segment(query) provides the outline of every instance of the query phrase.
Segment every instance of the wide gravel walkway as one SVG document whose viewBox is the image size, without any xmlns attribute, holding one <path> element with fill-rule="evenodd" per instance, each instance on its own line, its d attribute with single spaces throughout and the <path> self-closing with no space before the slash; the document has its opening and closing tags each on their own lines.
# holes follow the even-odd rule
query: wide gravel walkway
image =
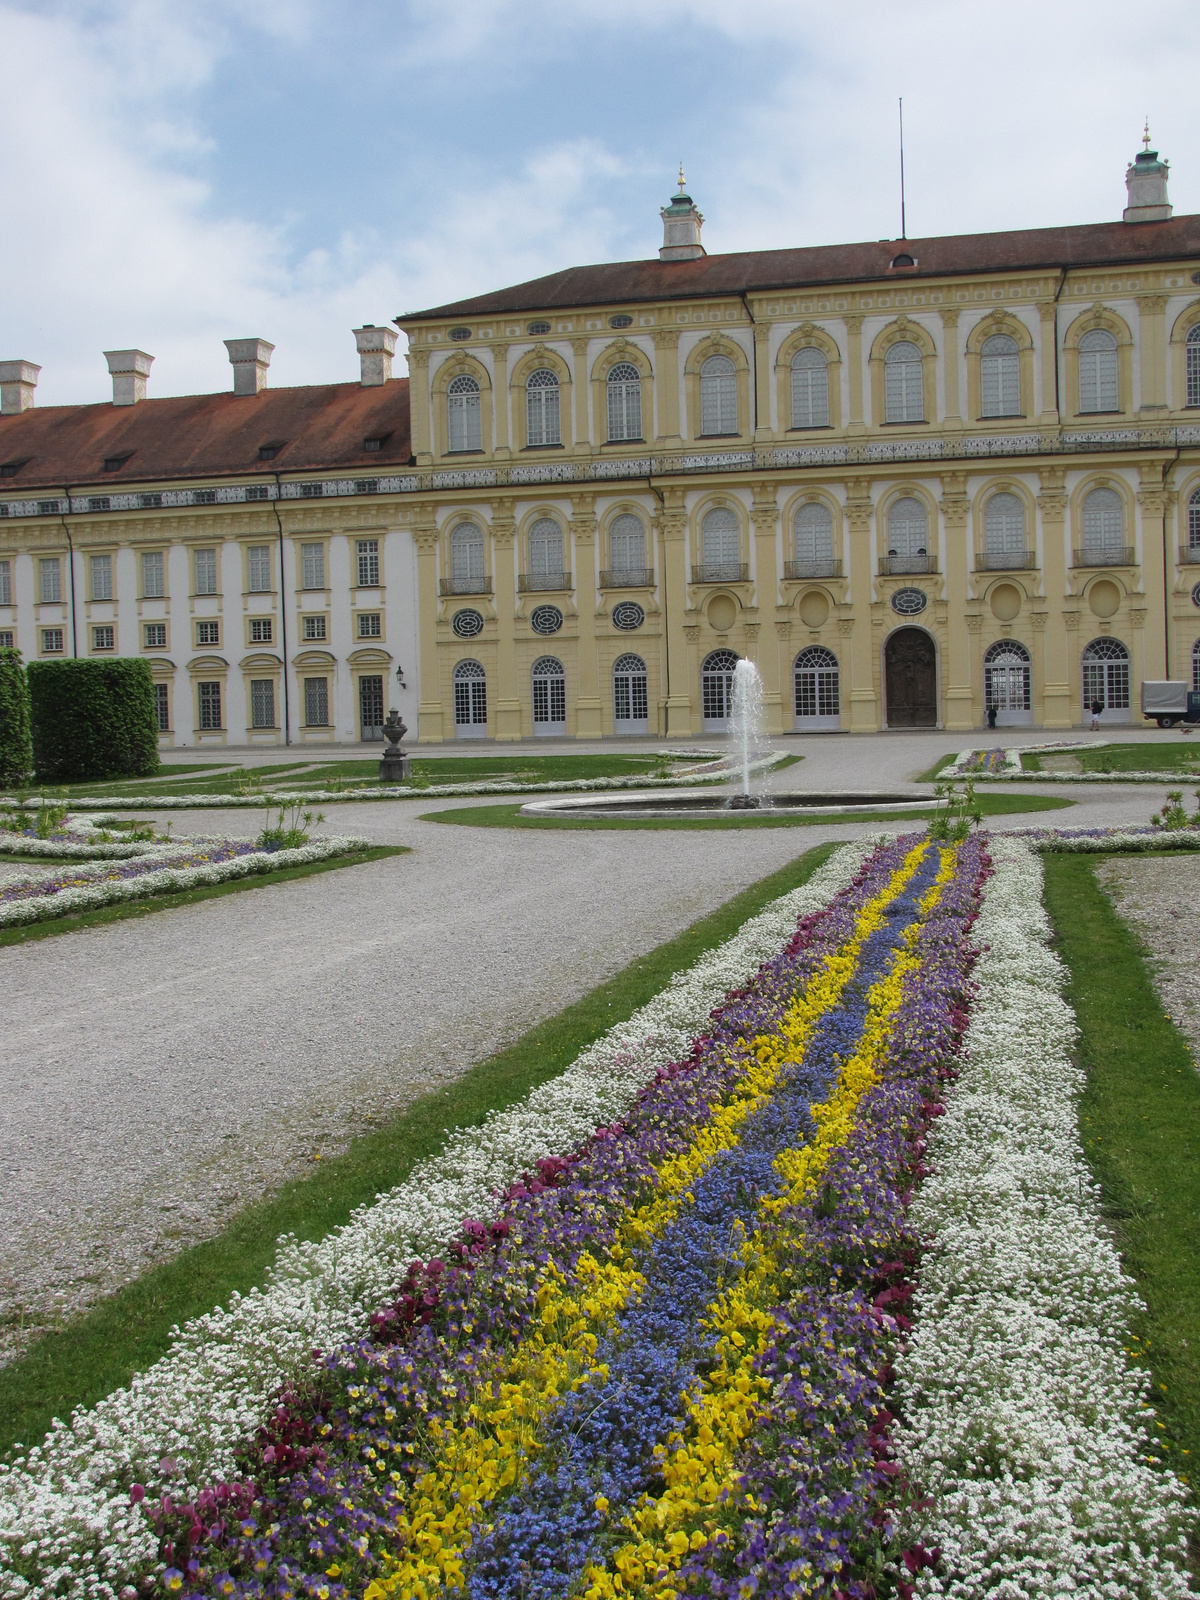
<svg viewBox="0 0 1200 1600">
<path fill-rule="evenodd" d="M 1162 1004 L 1190 1045 L 1194 1058 L 1200 1063 L 1200 984 L 1197 977 L 1195 937 L 1196 908 L 1200 905 L 1200 856 L 1180 855 L 1157 857 L 1116 857 L 1100 863 L 1096 873 L 1122 916 L 1129 922 L 1147 950 L 1149 970 Z"/>
</svg>

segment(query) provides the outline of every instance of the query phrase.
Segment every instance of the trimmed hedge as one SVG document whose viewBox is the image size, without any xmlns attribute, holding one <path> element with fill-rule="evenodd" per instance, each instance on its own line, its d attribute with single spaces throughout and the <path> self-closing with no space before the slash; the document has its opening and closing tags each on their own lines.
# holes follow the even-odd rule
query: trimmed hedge
<svg viewBox="0 0 1200 1600">
<path fill-rule="evenodd" d="M 119 658 L 110 660 L 93 659 L 31 662 L 28 669 L 34 765 L 38 780 L 44 783 L 72 783 L 113 777 L 150 775 L 158 770 L 157 729 L 152 674 L 146 660 Z"/>
<path fill-rule="evenodd" d="M 1 648 L 0 653 L 0 786 L 19 788 L 29 783 L 33 773 L 29 687 L 20 652 L 12 648 Z"/>
</svg>

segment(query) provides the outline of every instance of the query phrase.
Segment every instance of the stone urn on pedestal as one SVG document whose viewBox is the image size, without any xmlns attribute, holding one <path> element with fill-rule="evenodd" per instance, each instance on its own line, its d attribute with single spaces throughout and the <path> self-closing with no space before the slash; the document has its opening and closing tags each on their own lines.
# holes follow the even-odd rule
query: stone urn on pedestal
<svg viewBox="0 0 1200 1600">
<path fill-rule="evenodd" d="M 380 781 L 387 784 L 407 782 L 411 775 L 411 757 L 401 749 L 400 745 L 408 730 L 397 710 L 392 707 L 383 726 L 383 732 L 389 744 L 379 764 Z"/>
</svg>

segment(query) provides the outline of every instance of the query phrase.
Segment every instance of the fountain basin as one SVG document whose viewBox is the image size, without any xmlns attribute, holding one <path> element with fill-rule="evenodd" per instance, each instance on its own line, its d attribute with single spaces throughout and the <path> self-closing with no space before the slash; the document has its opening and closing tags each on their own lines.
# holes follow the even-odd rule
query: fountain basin
<svg viewBox="0 0 1200 1600">
<path fill-rule="evenodd" d="M 534 817 L 646 819 L 692 817 L 699 819 L 742 817 L 749 820 L 769 814 L 844 815 L 881 810 L 902 811 L 927 810 L 944 803 L 932 792 L 925 794 L 910 788 L 900 791 L 804 791 L 772 792 L 760 806 L 746 806 L 742 796 L 721 792 L 698 792 L 694 789 L 651 792 L 555 797 L 528 802 L 521 807 L 521 814 Z"/>
</svg>

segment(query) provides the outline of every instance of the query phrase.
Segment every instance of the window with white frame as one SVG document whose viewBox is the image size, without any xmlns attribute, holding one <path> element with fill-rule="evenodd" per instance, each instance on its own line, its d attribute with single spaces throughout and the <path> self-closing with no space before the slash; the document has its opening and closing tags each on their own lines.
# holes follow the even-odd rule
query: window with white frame
<svg viewBox="0 0 1200 1600">
<path fill-rule="evenodd" d="M 531 670 L 533 724 L 535 733 L 564 732 L 566 723 L 565 671 L 560 660 L 547 655 L 535 661 Z"/>
<path fill-rule="evenodd" d="M 39 558 L 39 598 L 42 603 L 62 603 L 61 565 L 59 557 Z"/>
<path fill-rule="evenodd" d="M 727 355 L 712 355 L 703 362 L 700 371 L 700 433 L 707 436 L 736 434 L 738 430 L 737 370 L 734 363 Z"/>
<path fill-rule="evenodd" d="M 0 563 L 0 605 L 12 605 L 11 562 L 7 559 L 2 559 Z"/>
<path fill-rule="evenodd" d="M 269 545 L 248 546 L 247 557 L 248 591 L 252 593 L 270 592 L 272 586 L 271 549 Z"/>
<path fill-rule="evenodd" d="M 269 618 L 251 618 L 250 623 L 250 642 L 256 644 L 268 644 L 272 642 L 273 636 L 273 620 Z"/>
<path fill-rule="evenodd" d="M 472 521 L 458 524 L 452 531 L 450 538 L 450 566 L 451 588 L 453 593 L 479 593 L 485 590 L 485 541 L 482 529 Z"/>
<path fill-rule="evenodd" d="M 322 677 L 306 677 L 303 681 L 304 694 L 305 722 L 307 727 L 324 727 L 329 725 L 328 678 Z"/>
<path fill-rule="evenodd" d="M 60 628 L 45 628 L 41 630 L 42 650 L 44 654 L 55 654 L 62 653 L 64 649 L 64 630 Z"/>
<path fill-rule="evenodd" d="M 113 583 L 112 558 L 110 554 L 95 554 L 90 557 L 89 568 L 91 600 L 96 601 L 110 601 L 113 597 Z"/>
<path fill-rule="evenodd" d="M 377 539 L 364 539 L 356 541 L 357 571 L 357 583 L 359 587 L 380 587 L 379 543 Z"/>
<path fill-rule="evenodd" d="M 220 623 L 216 621 L 199 621 L 197 625 L 197 646 L 220 646 Z"/>
<path fill-rule="evenodd" d="M 1014 640 L 1001 640 L 990 646 L 984 656 L 985 707 L 989 709 L 995 708 L 998 713 L 1023 713 L 1031 710 L 1031 657 L 1025 646 Z"/>
<path fill-rule="evenodd" d="M 153 685 L 156 721 L 158 733 L 170 732 L 170 692 L 168 683 L 157 682 Z"/>
<path fill-rule="evenodd" d="M 165 649 L 167 642 L 167 627 L 165 622 L 143 624 L 144 645 L 145 649 Z"/>
<path fill-rule="evenodd" d="M 888 556 L 908 560 L 928 557 L 928 519 L 925 505 L 914 497 L 903 497 L 892 502 L 887 511 Z"/>
<path fill-rule="evenodd" d="M 194 553 L 195 594 L 200 595 L 215 595 L 218 591 L 218 578 L 217 551 L 213 549 L 197 549 Z"/>
<path fill-rule="evenodd" d="M 450 381 L 447 391 L 447 428 L 448 448 L 449 452 L 478 451 L 482 449 L 482 418 L 480 386 L 474 378 L 466 374 L 461 374 Z"/>
<path fill-rule="evenodd" d="M 1196 489 L 1190 497 L 1188 508 L 1188 541 L 1189 551 L 1196 556 L 1200 556 L 1200 489 Z"/>
<path fill-rule="evenodd" d="M 723 649 L 712 652 L 705 658 L 701 669 L 702 719 L 705 730 L 715 731 L 726 726 L 731 709 L 733 676 L 739 659 L 735 652 Z"/>
<path fill-rule="evenodd" d="M 536 520 L 530 528 L 528 537 L 529 551 L 529 572 L 535 578 L 546 583 L 563 580 L 564 568 L 563 533 L 560 524 L 552 518 L 543 517 Z"/>
<path fill-rule="evenodd" d="M 817 347 L 806 347 L 796 352 L 791 361 L 791 427 L 796 429 L 827 427 L 830 421 L 828 363 L 825 353 Z"/>
<path fill-rule="evenodd" d="M 1102 329 L 1092 329 L 1080 338 L 1078 346 L 1079 411 L 1083 413 L 1116 412 L 1119 408 L 1119 381 L 1117 340 L 1110 331 Z"/>
<path fill-rule="evenodd" d="M 302 618 L 302 637 L 306 642 L 317 641 L 324 641 L 326 637 L 326 617 L 322 615 L 307 615 Z"/>
<path fill-rule="evenodd" d="M 94 652 L 112 652 L 115 648 L 115 629 L 113 624 L 95 625 L 92 630 L 92 647 Z"/>
<path fill-rule="evenodd" d="M 794 558 L 798 565 L 827 566 L 833 560 L 833 522 L 831 509 L 822 502 L 809 502 L 797 508 L 794 519 Z"/>
<path fill-rule="evenodd" d="M 221 681 L 200 681 L 197 685 L 199 724 L 200 730 L 216 730 L 222 728 Z"/>
<path fill-rule="evenodd" d="M 1185 406 L 1190 407 L 1200 407 L 1200 323 L 1196 323 L 1188 332 L 1185 345 L 1185 367 L 1186 389 Z"/>
<path fill-rule="evenodd" d="M 487 694 L 485 669 L 478 661 L 466 660 L 456 664 L 453 674 L 454 710 L 456 729 L 461 737 L 463 731 L 482 737 L 486 730 L 487 718 Z"/>
<path fill-rule="evenodd" d="M 531 447 L 544 447 L 561 444 L 560 389 L 557 375 L 550 369 L 538 369 L 529 376 L 526 385 L 526 444 Z"/>
<path fill-rule="evenodd" d="M 301 547 L 301 574 L 302 588 L 306 590 L 320 590 L 325 588 L 325 552 L 323 543 L 303 543 Z"/>
<path fill-rule="evenodd" d="M 1121 642 L 1110 637 L 1102 637 L 1092 641 L 1084 650 L 1082 656 L 1083 688 L 1083 703 L 1085 712 L 1098 700 L 1102 711 L 1128 712 L 1130 704 L 1130 663 L 1128 650 Z"/>
<path fill-rule="evenodd" d="M 888 348 L 885 357 L 885 416 L 888 423 L 921 422 L 925 417 L 922 352 L 917 345 L 909 341 L 899 341 Z"/>
<path fill-rule="evenodd" d="M 164 553 L 160 551 L 149 551 L 142 554 L 142 590 L 144 598 L 165 598 L 165 570 Z"/>
<path fill-rule="evenodd" d="M 984 505 L 984 547 L 986 567 L 996 569 L 1011 561 L 1024 562 L 1026 546 L 1026 521 L 1024 504 L 1018 496 L 1008 491 L 1002 491 L 991 496 Z"/>
<path fill-rule="evenodd" d="M 701 557 L 705 581 L 726 581 L 735 582 L 741 580 L 741 530 L 737 514 L 729 506 L 718 506 L 710 509 L 704 516 L 701 526 Z"/>
<path fill-rule="evenodd" d="M 619 574 L 644 573 L 647 566 L 646 557 L 646 534 L 645 525 L 639 517 L 631 513 L 622 513 L 613 519 L 609 531 L 609 558 L 612 571 Z"/>
<path fill-rule="evenodd" d="M 15 648 L 15 631 L 11 629 L 0 629 L 0 649 L 10 649 Z"/>
<path fill-rule="evenodd" d="M 1015 339 L 1008 334 L 993 334 L 984 340 L 980 349 L 981 412 L 984 418 L 1021 415 L 1019 348 Z"/>
<path fill-rule="evenodd" d="M 613 689 L 614 731 L 628 733 L 648 731 L 648 681 L 646 665 L 641 657 L 633 653 L 626 653 L 618 657 L 613 666 Z"/>
<path fill-rule="evenodd" d="M 816 720 L 838 719 L 840 715 L 840 678 L 837 658 L 829 649 L 819 646 L 811 646 L 801 651 L 794 662 L 794 714 L 798 720 L 810 723 Z"/>
<path fill-rule="evenodd" d="M 641 375 L 637 366 L 629 362 L 619 362 L 610 369 L 606 379 L 608 436 L 610 442 L 640 440 L 642 433 Z"/>
<path fill-rule="evenodd" d="M 1091 490 L 1084 498 L 1082 510 L 1083 532 L 1083 547 L 1086 559 L 1110 559 L 1121 554 L 1125 545 L 1124 522 L 1124 506 L 1120 495 L 1114 489 L 1102 487 Z"/>
<path fill-rule="evenodd" d="M 360 639 L 375 638 L 381 638 L 381 614 L 377 612 L 359 613 L 357 619 L 357 635 Z"/>
<path fill-rule="evenodd" d="M 275 725 L 275 687 L 273 679 L 255 679 L 250 681 L 251 727 L 255 729 L 273 729 Z"/>
</svg>

